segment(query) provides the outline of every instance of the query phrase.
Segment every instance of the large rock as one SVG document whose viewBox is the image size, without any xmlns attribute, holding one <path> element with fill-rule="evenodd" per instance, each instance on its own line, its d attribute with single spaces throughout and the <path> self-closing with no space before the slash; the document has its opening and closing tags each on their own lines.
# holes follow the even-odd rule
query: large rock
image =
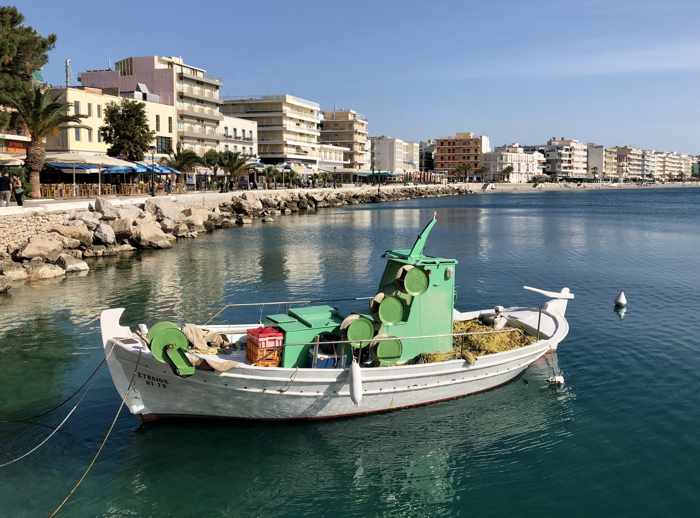
<svg viewBox="0 0 700 518">
<path fill-rule="evenodd" d="M 28 280 L 33 281 L 60 277 L 65 275 L 65 270 L 62 268 L 53 264 L 37 262 L 31 262 L 27 268 Z"/>
<path fill-rule="evenodd" d="M 161 229 L 166 233 L 173 234 L 175 229 L 176 225 L 176 224 L 172 219 L 168 218 L 163 218 L 160 222 Z"/>
<path fill-rule="evenodd" d="M 144 220 L 135 226 L 134 235 L 135 240 L 142 248 L 170 248 L 176 239 L 173 235 L 167 234 L 163 232 L 160 226 L 157 222 L 147 221 Z"/>
<path fill-rule="evenodd" d="M 185 223 L 181 223 L 176 225 L 173 231 L 173 233 L 176 237 L 181 238 L 189 237 L 190 231 L 189 232 L 189 228 Z"/>
<path fill-rule="evenodd" d="M 100 197 L 96 198 L 94 208 L 96 212 L 102 213 L 102 219 L 107 220 L 111 220 L 116 219 L 119 215 L 115 207 L 107 199 Z"/>
<path fill-rule="evenodd" d="M 119 244 L 109 247 L 114 254 L 129 252 L 136 250 L 131 244 L 125 243 L 123 244 Z"/>
<path fill-rule="evenodd" d="M 11 287 L 9 279 L 3 275 L 0 275 L 0 294 L 6 293 Z"/>
<path fill-rule="evenodd" d="M 80 212 L 75 215 L 73 220 L 68 225 L 77 225 L 84 224 L 88 229 L 92 231 L 96 229 L 100 222 L 101 213 L 89 212 Z"/>
<path fill-rule="evenodd" d="M 61 254 L 57 260 L 57 264 L 67 272 L 80 272 L 89 270 L 88 264 L 84 261 L 73 256 L 68 254 Z"/>
<path fill-rule="evenodd" d="M 111 227 L 117 239 L 131 239 L 133 232 L 133 228 L 134 218 L 125 215 L 124 217 L 120 217 L 116 219 L 111 222 Z"/>
<path fill-rule="evenodd" d="M 147 199 L 145 206 L 146 211 L 155 215 L 159 221 L 166 218 L 178 223 L 182 222 L 186 216 L 183 213 L 184 207 L 180 204 L 167 200 Z"/>
<path fill-rule="evenodd" d="M 56 238 L 62 242 L 63 248 L 71 250 L 76 249 L 82 244 L 78 239 L 73 238 L 64 236 L 55 231 L 51 233 L 56 237 Z"/>
<path fill-rule="evenodd" d="M 138 207 L 132 206 L 125 206 L 116 208 L 116 213 L 117 211 L 118 218 L 129 218 L 134 219 L 140 216 L 143 212 Z"/>
<path fill-rule="evenodd" d="M 89 230 L 86 224 L 81 221 L 72 221 L 70 225 L 55 225 L 52 230 L 63 236 L 76 239 L 82 244 L 86 246 L 91 246 L 93 239 L 93 232 Z"/>
<path fill-rule="evenodd" d="M 208 220 L 210 212 L 206 209 L 196 208 L 188 208 L 183 211 L 183 214 L 185 217 L 183 222 L 187 224 L 191 231 L 195 231 L 200 232 L 205 230 L 205 222 Z"/>
<path fill-rule="evenodd" d="M 262 202 L 257 198 L 243 193 L 242 197 L 234 197 L 232 200 L 232 205 L 236 213 L 243 214 L 249 216 L 258 215 L 264 208 Z"/>
<path fill-rule="evenodd" d="M 94 236 L 95 240 L 103 244 L 108 245 L 114 244 L 116 241 L 116 236 L 114 231 L 112 227 L 108 224 L 104 223 L 100 223 L 94 232 Z"/>
<path fill-rule="evenodd" d="M 8 280 L 13 281 L 19 281 L 27 279 L 27 273 L 24 267 L 19 263 L 9 260 L 0 261 L 0 273 L 4 275 Z"/>
<path fill-rule="evenodd" d="M 33 236 L 25 247 L 21 250 L 21 256 L 26 259 L 39 258 L 45 259 L 51 262 L 55 261 L 63 250 L 63 244 L 57 236 L 52 233 Z"/>
</svg>

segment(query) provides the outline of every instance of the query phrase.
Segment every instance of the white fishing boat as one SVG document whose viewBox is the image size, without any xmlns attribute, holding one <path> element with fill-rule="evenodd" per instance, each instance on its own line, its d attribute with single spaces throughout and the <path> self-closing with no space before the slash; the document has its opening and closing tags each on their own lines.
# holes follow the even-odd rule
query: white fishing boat
<svg viewBox="0 0 700 518">
<path fill-rule="evenodd" d="M 549 299 L 540 307 L 510 307 L 461 312 L 453 308 L 455 260 L 423 255 L 423 248 L 435 219 L 423 231 L 411 250 L 386 251 L 387 265 L 377 295 L 372 300 L 370 314 L 343 315 L 331 306 L 296 307 L 283 314 L 268 316 L 260 323 L 231 325 L 202 325 L 197 328 L 203 335 L 216 336 L 230 344 L 225 352 L 212 354 L 197 349 L 174 324 L 160 323 L 148 329 L 141 325 L 132 329 L 120 324 L 124 308 L 108 309 L 101 314 L 102 341 L 113 382 L 131 412 L 144 420 L 166 417 L 205 417 L 268 420 L 327 419 L 382 412 L 438 402 L 492 389 L 512 380 L 549 351 L 555 350 L 570 330 L 565 316 L 568 301 L 575 297 L 566 287 L 557 292 L 524 287 Z M 527 337 L 524 345 L 488 354 L 461 354 L 454 344 L 463 336 L 484 335 L 506 333 Z M 254 337 L 263 337 L 267 330 L 280 340 L 272 349 L 274 360 L 254 356 L 261 351 L 250 346 Z M 460 325 L 478 320 L 491 326 L 489 331 L 456 333 Z"/>
</svg>

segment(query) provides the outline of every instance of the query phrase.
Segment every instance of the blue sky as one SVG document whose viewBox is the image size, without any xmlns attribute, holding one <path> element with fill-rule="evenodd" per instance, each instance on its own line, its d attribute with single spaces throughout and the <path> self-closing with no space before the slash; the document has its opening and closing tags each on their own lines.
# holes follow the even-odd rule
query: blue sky
<svg viewBox="0 0 700 518">
<path fill-rule="evenodd" d="M 611 145 L 629 145 L 700 154 L 700 102 L 700 1 L 526 1 L 522 0 L 460 1 L 263 1 L 133 1 L 33 0 L 14 3 L 41 33 L 56 32 L 59 41 L 43 74 L 50 83 L 63 83 L 63 59 L 71 57 L 74 74 L 131 55 L 178 55 L 224 81 L 224 95 L 289 93 L 317 101 L 324 107 L 352 107 L 369 118 L 370 132 L 417 140 L 465 131 L 489 135 L 494 145 L 510 142 L 540 143 L 552 136 L 564 136 Z"/>
</svg>

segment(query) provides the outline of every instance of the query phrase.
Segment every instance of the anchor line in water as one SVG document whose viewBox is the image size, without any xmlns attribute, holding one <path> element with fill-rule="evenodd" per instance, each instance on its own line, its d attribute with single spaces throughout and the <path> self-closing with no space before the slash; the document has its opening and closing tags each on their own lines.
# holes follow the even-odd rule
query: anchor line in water
<svg viewBox="0 0 700 518">
<path fill-rule="evenodd" d="M 128 392 L 132 389 L 136 373 L 140 363 L 141 356 L 141 352 L 140 348 L 136 364 L 132 373 L 128 387 L 124 394 L 121 398 L 121 402 L 107 431 L 98 448 L 86 469 L 65 497 L 60 503 L 48 516 L 52 518 L 58 514 L 80 486 L 94 466 L 108 440 L 125 405 Z"/>
<path fill-rule="evenodd" d="M 96 374 L 112 353 L 114 349 L 114 344 L 109 352 L 93 371 L 86 381 L 68 398 L 59 404 L 48 410 L 38 414 L 36 416 L 23 419 L 24 420 L 30 420 L 45 415 L 62 406 L 69 401 L 85 387 L 85 389 L 76 403 L 69 411 L 60 423 L 56 426 L 51 428 L 51 432 L 36 445 L 21 455 L 6 462 L 0 464 L 0 468 L 10 466 L 34 453 L 49 441 L 67 422 L 83 401 L 89 392 L 92 382 L 95 378 Z M 1 421 L 4 422 L 13 422 L 11 421 Z"/>
</svg>

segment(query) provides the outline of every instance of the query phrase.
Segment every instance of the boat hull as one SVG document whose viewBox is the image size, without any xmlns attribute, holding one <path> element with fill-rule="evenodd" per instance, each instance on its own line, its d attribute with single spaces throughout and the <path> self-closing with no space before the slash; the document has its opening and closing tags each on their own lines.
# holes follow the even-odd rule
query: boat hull
<svg viewBox="0 0 700 518">
<path fill-rule="evenodd" d="M 243 365 L 222 373 L 198 370 L 195 376 L 184 378 L 174 375 L 167 365 L 157 362 L 143 346 L 137 350 L 122 345 L 117 341 L 109 341 L 115 350 L 108 356 L 108 365 L 117 389 L 132 412 L 145 420 L 163 416 L 192 417 L 210 417 L 266 420 L 299 420 L 339 418 L 383 412 L 438 402 L 492 389 L 513 379 L 548 351 L 549 345 L 544 341 L 513 351 L 478 358 L 473 365 L 461 360 L 397 367 L 363 369 L 362 400 L 357 406 L 352 400 L 349 369 L 291 369 L 256 367 Z"/>
</svg>

